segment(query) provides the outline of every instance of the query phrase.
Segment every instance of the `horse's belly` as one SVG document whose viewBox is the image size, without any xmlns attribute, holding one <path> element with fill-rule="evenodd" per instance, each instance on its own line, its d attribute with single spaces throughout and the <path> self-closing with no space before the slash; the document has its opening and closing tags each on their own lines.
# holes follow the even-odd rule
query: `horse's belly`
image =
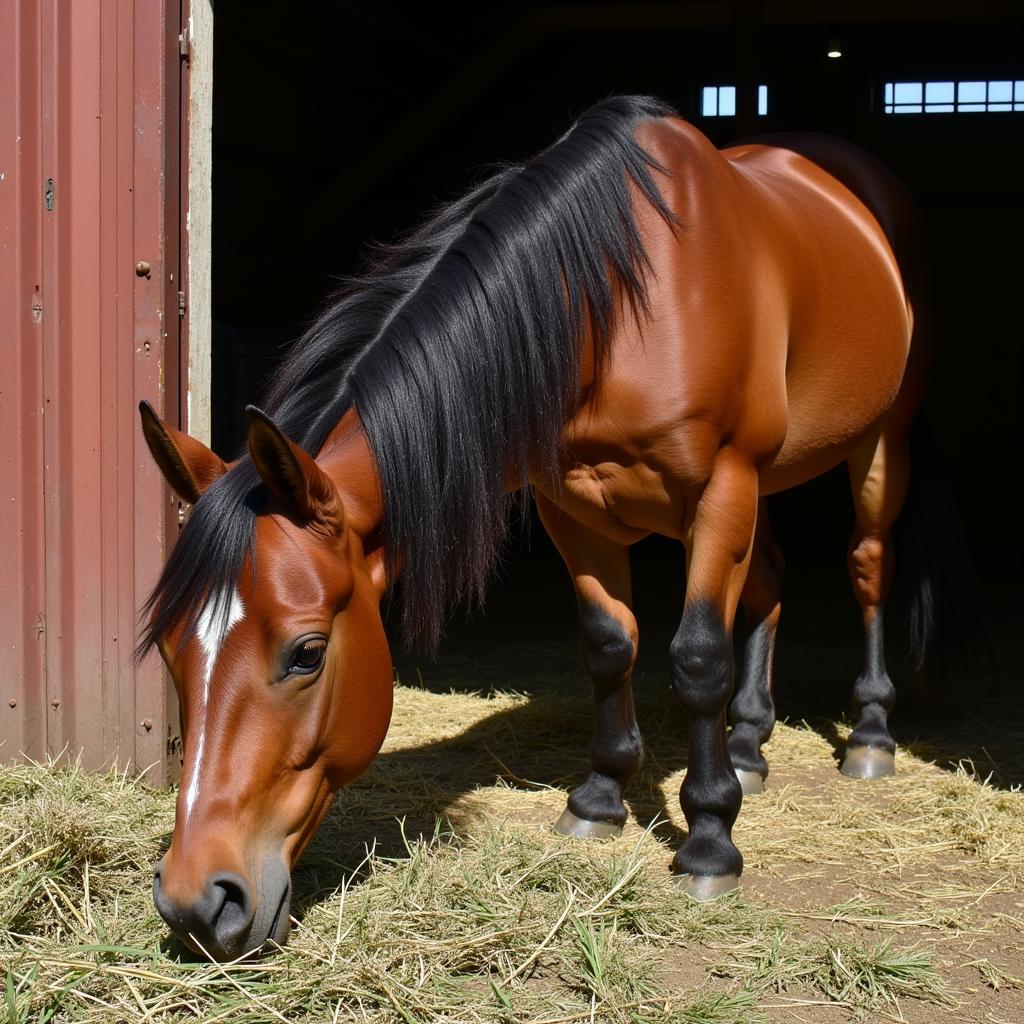
<svg viewBox="0 0 1024 1024">
<path fill-rule="evenodd" d="M 760 471 L 759 478 L 759 490 L 763 496 L 787 490 L 807 482 L 821 475 L 847 459 L 860 441 L 874 429 L 874 425 L 870 425 L 856 432 L 851 432 L 841 439 L 825 445 L 818 443 L 795 443 Z"/>
<path fill-rule="evenodd" d="M 862 440 L 877 430 L 895 401 L 901 385 L 909 351 L 909 330 L 905 322 L 886 325 L 886 329 L 866 335 L 863 346 L 842 345 L 838 357 L 827 341 L 819 342 L 817 358 L 797 372 L 791 367 L 787 373 L 788 419 L 785 439 L 777 454 L 762 470 L 760 477 L 762 493 L 772 493 L 806 482 L 845 460 Z"/>
</svg>

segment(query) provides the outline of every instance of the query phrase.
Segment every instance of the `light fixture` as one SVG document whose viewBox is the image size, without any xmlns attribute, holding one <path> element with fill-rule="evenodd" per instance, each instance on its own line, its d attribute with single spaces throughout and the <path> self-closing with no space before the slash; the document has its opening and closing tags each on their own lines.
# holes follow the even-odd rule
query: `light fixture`
<svg viewBox="0 0 1024 1024">
<path fill-rule="evenodd" d="M 833 59 L 839 59 L 842 55 L 842 51 L 841 44 L 838 38 L 833 37 L 828 40 L 827 49 L 827 57 Z"/>
</svg>

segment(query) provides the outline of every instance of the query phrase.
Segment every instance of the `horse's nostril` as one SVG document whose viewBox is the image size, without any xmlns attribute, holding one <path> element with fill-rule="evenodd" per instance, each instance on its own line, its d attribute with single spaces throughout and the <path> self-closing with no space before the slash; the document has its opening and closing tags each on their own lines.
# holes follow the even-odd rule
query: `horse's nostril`
<svg viewBox="0 0 1024 1024">
<path fill-rule="evenodd" d="M 211 884 L 216 900 L 211 908 L 212 912 L 209 922 L 214 937 L 221 946 L 228 947 L 251 924 L 253 913 L 253 903 L 247 884 L 237 875 L 223 875 L 214 879 Z"/>
</svg>

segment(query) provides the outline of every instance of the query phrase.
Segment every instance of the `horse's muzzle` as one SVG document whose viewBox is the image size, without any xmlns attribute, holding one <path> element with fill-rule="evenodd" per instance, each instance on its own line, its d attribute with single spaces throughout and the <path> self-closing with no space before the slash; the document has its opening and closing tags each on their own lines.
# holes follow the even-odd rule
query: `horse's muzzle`
<svg viewBox="0 0 1024 1024">
<path fill-rule="evenodd" d="M 219 872 L 209 877 L 198 898 L 186 903 L 172 897 L 163 882 L 165 861 L 161 861 L 154 872 L 153 900 L 157 910 L 174 933 L 192 949 L 220 961 L 229 961 L 260 950 L 271 943 L 281 946 L 286 942 L 290 926 L 289 914 L 291 890 L 289 870 L 275 857 L 264 865 L 257 892 L 242 876 L 232 872 Z"/>
</svg>

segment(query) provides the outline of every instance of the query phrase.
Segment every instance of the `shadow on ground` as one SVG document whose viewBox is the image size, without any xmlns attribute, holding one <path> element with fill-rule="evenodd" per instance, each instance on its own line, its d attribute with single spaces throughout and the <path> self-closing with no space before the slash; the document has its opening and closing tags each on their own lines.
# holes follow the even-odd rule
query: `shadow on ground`
<svg viewBox="0 0 1024 1024">
<path fill-rule="evenodd" d="M 511 707 L 505 701 L 489 716 L 451 737 L 383 753 L 365 776 L 341 795 L 296 874 L 296 912 L 335 886 L 362 861 L 369 841 L 383 857 L 405 857 L 408 839 L 431 834 L 474 789 L 504 783 L 525 790 L 548 787 L 571 788 L 587 775 L 590 722 L 589 686 L 579 667 L 574 603 L 568 581 L 543 565 L 519 567 L 519 576 L 498 587 L 484 617 L 454 623 L 436 661 L 399 654 L 395 665 L 402 683 L 435 693 L 480 694 L 513 692 L 530 697 Z M 1024 645 L 1016 629 L 1015 584 L 1011 574 L 985 576 L 991 649 L 970 676 L 931 691 L 909 687 L 898 650 L 890 651 L 890 664 L 901 695 L 891 726 L 900 746 L 952 772 L 964 761 L 1004 789 L 1024 783 L 1024 711 L 1017 692 L 1016 671 Z M 859 662 L 859 621 L 842 565 L 825 567 L 812 563 L 790 567 L 777 655 L 777 702 L 780 719 L 808 724 L 832 745 L 835 771 L 842 755 L 841 724 Z M 669 691 L 665 657 L 681 605 L 681 591 L 670 586 L 636 595 L 640 634 L 640 654 L 634 679 L 639 722 L 647 745 L 647 764 L 626 795 L 631 812 L 643 826 L 661 818 L 657 836 L 671 848 L 684 837 L 670 822 L 659 784 L 686 765 L 686 724 Z"/>
</svg>

